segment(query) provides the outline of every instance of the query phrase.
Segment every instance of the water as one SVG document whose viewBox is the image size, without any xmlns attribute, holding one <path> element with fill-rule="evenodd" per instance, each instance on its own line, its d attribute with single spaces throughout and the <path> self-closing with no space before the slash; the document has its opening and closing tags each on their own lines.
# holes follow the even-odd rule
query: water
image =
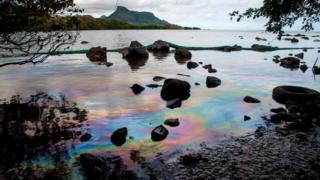
<svg viewBox="0 0 320 180">
<path fill-rule="evenodd" d="M 290 53 L 298 53 L 302 50 L 263 52 L 243 51 L 227 53 L 216 51 L 193 51 L 193 61 L 211 64 L 219 71 L 215 74 L 209 74 L 222 79 L 222 85 L 217 88 L 209 89 L 205 87 L 205 81 L 208 74 L 203 68 L 188 70 L 185 65 L 178 64 L 174 59 L 174 55 L 170 54 L 166 57 L 159 57 L 151 54 L 146 62 L 142 62 L 140 67 L 130 67 L 122 57 L 120 53 L 108 53 L 108 61 L 115 64 L 111 67 L 91 63 L 84 54 L 56 56 L 51 57 L 43 63 L 35 65 L 9 66 L 0 69 L 0 98 L 7 98 L 18 93 L 24 96 L 40 91 L 55 93 L 63 93 L 70 100 L 77 102 L 78 106 L 89 111 L 88 120 L 82 130 L 89 133 L 94 137 L 89 141 L 84 143 L 74 142 L 68 148 L 69 162 L 73 162 L 82 153 L 90 153 L 102 155 L 109 154 L 121 155 L 125 163 L 130 167 L 134 167 L 135 163 L 130 160 L 130 151 L 139 150 L 144 158 L 151 159 L 162 153 L 169 157 L 173 154 L 183 152 L 187 149 L 197 149 L 202 142 L 211 145 L 231 136 L 238 136 L 252 133 L 257 126 L 265 124 L 260 117 L 267 115 L 270 109 L 281 107 L 271 99 L 272 89 L 279 85 L 298 85 L 320 90 L 320 77 L 314 78 L 310 68 L 305 74 L 299 70 L 291 71 L 280 67 L 271 61 L 274 55 L 286 56 Z M 310 41 L 302 40 L 297 44 L 275 40 L 276 35 L 259 32 L 227 32 L 213 31 L 151 30 L 147 31 L 136 30 L 132 31 L 87 31 L 81 32 L 81 40 L 90 41 L 88 45 L 77 44 L 71 49 L 85 49 L 95 46 L 105 46 L 110 49 L 128 46 L 131 40 L 137 40 L 146 45 L 150 44 L 159 39 L 187 46 L 216 46 L 237 44 L 248 48 L 255 43 L 268 45 L 268 42 L 258 42 L 254 40 L 256 36 L 267 38 L 272 46 L 287 47 L 319 47 L 319 43 L 313 42 L 314 37 Z M 190 98 L 183 102 L 182 108 L 172 110 L 165 107 L 166 103 L 160 97 L 160 88 L 156 89 L 147 88 L 143 93 L 137 96 L 133 94 L 129 87 L 135 83 L 143 85 L 151 84 L 153 76 L 163 76 L 167 78 L 179 78 L 187 81 L 192 85 Z M 169 128 L 169 135 L 166 140 L 159 142 L 151 142 L 150 133 L 153 128 L 163 123 L 166 118 L 180 118 L 180 127 Z M 110 137 L 113 131 L 122 127 L 128 127 L 128 136 L 132 137 L 121 147 L 114 146 L 110 141 Z M 304 59 L 310 67 L 319 55 L 318 50 L 309 50 L 305 55 Z M 34 163 L 45 168 L 52 167 L 52 158 L 40 156 Z M 245 95 L 256 97 L 263 102 L 259 104 L 246 104 L 242 100 Z M 252 116 L 252 120 L 248 121 L 243 120 L 244 115 Z M 178 73 L 190 75 L 191 77 L 177 76 Z M 199 82 L 201 86 L 195 86 L 194 82 Z M 244 39 L 238 37 L 243 35 Z"/>
</svg>

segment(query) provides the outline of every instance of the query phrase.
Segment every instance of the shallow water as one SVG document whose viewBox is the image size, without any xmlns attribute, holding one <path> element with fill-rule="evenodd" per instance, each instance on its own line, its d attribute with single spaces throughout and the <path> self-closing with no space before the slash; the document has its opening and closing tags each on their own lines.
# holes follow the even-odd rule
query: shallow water
<svg viewBox="0 0 320 180">
<path fill-rule="evenodd" d="M 190 149 L 196 149 L 201 144 L 213 144 L 228 137 L 244 135 L 253 132 L 257 126 L 264 124 L 261 117 L 269 114 L 270 108 L 276 108 L 280 106 L 272 100 L 271 95 L 273 87 L 280 85 L 298 85 L 320 90 L 320 76 L 314 78 L 310 68 L 305 74 L 299 70 L 293 71 L 281 67 L 271 61 L 274 55 L 286 56 L 290 53 L 298 53 L 302 50 L 287 51 L 263 52 L 243 51 L 227 53 L 216 51 L 193 51 L 193 61 L 211 64 L 219 71 L 215 74 L 209 74 L 202 68 L 188 70 L 185 64 L 179 64 L 174 60 L 174 55 L 170 54 L 166 57 L 159 57 L 150 53 L 149 59 L 139 67 L 130 67 L 119 53 L 108 53 L 108 61 L 115 64 L 110 67 L 91 63 L 84 54 L 56 56 L 51 57 L 43 63 L 35 65 L 9 66 L 0 69 L 0 98 L 8 98 L 17 93 L 26 96 L 37 91 L 44 91 L 52 93 L 63 93 L 69 99 L 78 103 L 78 106 L 89 111 L 88 120 L 83 131 L 90 133 L 93 137 L 90 141 L 83 143 L 75 142 L 67 148 L 71 162 L 82 153 L 109 154 L 121 155 L 127 165 L 133 168 L 135 164 L 130 160 L 130 150 L 139 150 L 142 156 L 148 159 L 153 158 L 162 152 L 168 156 Z M 301 40 L 296 45 L 286 41 L 272 40 L 277 36 L 260 32 L 178 31 L 162 31 L 87 31 L 81 32 L 81 40 L 90 41 L 88 45 L 77 44 L 71 49 L 84 49 L 94 46 L 105 46 L 110 49 L 128 46 L 131 40 L 137 40 L 146 45 L 160 39 L 187 46 L 209 46 L 232 45 L 237 44 L 248 48 L 255 43 L 268 45 L 268 42 L 255 42 L 255 36 L 263 37 L 273 41 L 269 45 L 283 47 L 320 47 L 319 43 L 313 42 L 314 37 L 309 40 Z M 135 83 L 143 85 L 151 84 L 153 76 L 163 76 L 167 78 L 179 78 L 187 81 L 192 85 L 190 98 L 183 102 L 182 108 L 173 110 L 166 108 L 166 104 L 160 97 L 161 88 L 153 89 L 148 88 L 138 96 L 134 95 L 129 87 Z M 180 118 L 180 127 L 169 128 L 169 135 L 166 140 L 159 142 L 151 142 L 150 133 L 153 128 L 163 123 L 166 118 Z M 111 132 L 122 127 L 128 127 L 128 136 L 132 137 L 121 147 L 114 146 L 110 141 Z M 222 80 L 222 85 L 213 89 L 205 88 L 206 75 L 216 76 Z M 310 67 L 319 55 L 318 50 L 309 50 L 305 55 L 304 59 Z M 50 157 L 41 157 L 33 163 L 46 167 L 52 166 Z M 263 102 L 259 104 L 246 104 L 242 100 L 245 95 L 256 97 Z M 248 121 L 243 120 L 244 115 L 252 116 L 252 120 Z M 178 76 L 177 73 L 191 75 L 191 77 Z M 201 86 L 195 86 L 194 82 L 199 82 Z M 237 37 L 242 35 L 244 39 Z"/>
</svg>

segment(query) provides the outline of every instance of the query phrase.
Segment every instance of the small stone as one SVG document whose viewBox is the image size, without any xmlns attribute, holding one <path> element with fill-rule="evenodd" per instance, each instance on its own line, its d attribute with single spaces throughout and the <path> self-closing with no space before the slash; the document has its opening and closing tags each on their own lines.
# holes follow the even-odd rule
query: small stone
<svg viewBox="0 0 320 180">
<path fill-rule="evenodd" d="M 165 120 L 164 124 L 169 126 L 172 127 L 176 127 L 180 125 L 179 119 L 177 118 L 175 119 L 169 119 Z"/>
<path fill-rule="evenodd" d="M 131 88 L 134 94 L 137 95 L 141 93 L 141 92 L 145 90 L 145 88 L 138 84 L 134 84 Z"/>
<path fill-rule="evenodd" d="M 249 103 L 260 103 L 261 101 L 256 98 L 250 96 L 246 96 L 243 100 L 244 102 Z"/>
<path fill-rule="evenodd" d="M 244 121 L 252 120 L 251 119 L 251 117 L 247 115 L 244 116 Z"/>
<path fill-rule="evenodd" d="M 88 133 L 86 133 L 80 137 L 80 141 L 83 142 L 89 141 L 90 140 L 92 136 Z"/>
</svg>

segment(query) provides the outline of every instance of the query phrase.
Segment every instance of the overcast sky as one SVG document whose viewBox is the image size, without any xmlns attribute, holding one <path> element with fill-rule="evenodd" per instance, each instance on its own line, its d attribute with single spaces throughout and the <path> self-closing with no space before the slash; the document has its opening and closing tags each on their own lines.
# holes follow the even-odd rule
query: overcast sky
<svg viewBox="0 0 320 180">
<path fill-rule="evenodd" d="M 183 26 L 193 26 L 200 27 L 204 29 L 225 29 L 248 30 L 262 30 L 266 21 L 264 19 L 254 20 L 244 20 L 241 22 L 231 21 L 228 13 L 237 10 L 242 11 L 250 7 L 258 7 L 262 5 L 262 0 L 119 0 L 119 5 L 124 6 L 131 10 L 142 11 L 148 11 L 152 12 L 161 19 L 167 20 L 171 23 Z M 75 3 L 81 8 L 85 10 L 84 14 L 88 14 L 99 18 L 102 15 L 109 15 L 116 9 L 116 0 L 75 0 Z"/>
</svg>

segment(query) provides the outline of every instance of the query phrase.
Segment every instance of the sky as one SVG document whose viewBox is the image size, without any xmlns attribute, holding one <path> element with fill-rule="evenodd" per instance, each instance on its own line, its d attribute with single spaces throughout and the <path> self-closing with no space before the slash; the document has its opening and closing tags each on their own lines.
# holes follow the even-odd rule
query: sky
<svg viewBox="0 0 320 180">
<path fill-rule="evenodd" d="M 126 7 L 131 10 L 152 12 L 159 18 L 180 26 L 199 27 L 203 29 L 232 30 L 264 30 L 264 24 L 266 23 L 266 19 L 249 20 L 242 20 L 241 22 L 231 21 L 230 18 L 229 13 L 235 10 L 243 11 L 251 7 L 261 7 L 263 0 L 119 0 L 118 4 Z M 91 15 L 95 17 L 99 17 L 102 15 L 110 15 L 116 8 L 116 4 L 117 0 L 75 0 L 75 3 L 81 8 L 85 10 L 84 14 Z M 298 27 L 295 27 L 291 30 L 298 30 Z"/>
</svg>

